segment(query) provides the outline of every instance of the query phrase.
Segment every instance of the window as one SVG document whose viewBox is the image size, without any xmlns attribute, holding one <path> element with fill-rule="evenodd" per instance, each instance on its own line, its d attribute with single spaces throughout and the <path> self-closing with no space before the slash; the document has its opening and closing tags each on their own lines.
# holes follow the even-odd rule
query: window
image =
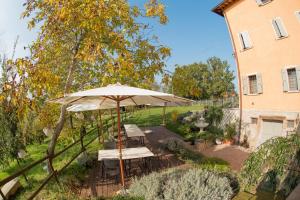
<svg viewBox="0 0 300 200">
<path fill-rule="evenodd" d="M 273 0 L 256 0 L 256 1 L 259 6 L 264 5 L 272 1 Z"/>
<path fill-rule="evenodd" d="M 244 95 L 253 94 L 259 94 L 263 93 L 262 78 L 261 74 L 260 73 L 256 73 L 258 74 L 249 75 L 245 77 L 243 77 L 243 91 Z"/>
<path fill-rule="evenodd" d="M 251 118 L 251 124 L 257 124 L 258 119 L 256 118 Z"/>
<path fill-rule="evenodd" d="M 241 46 L 242 50 L 244 50 L 248 49 L 252 47 L 250 37 L 248 32 L 246 31 L 244 32 L 239 33 L 240 43 L 241 41 Z"/>
<path fill-rule="evenodd" d="M 289 88 L 290 91 L 294 91 L 298 90 L 297 77 L 296 73 L 296 69 L 294 68 L 290 68 L 292 69 L 287 69 L 288 78 Z"/>
<path fill-rule="evenodd" d="M 297 18 L 298 18 L 299 22 L 300 20 L 300 11 L 296 11 L 295 13 Z"/>
<path fill-rule="evenodd" d="M 248 77 L 249 81 L 249 93 L 252 94 L 257 94 L 257 80 L 256 75 L 252 75 Z"/>
<path fill-rule="evenodd" d="M 295 121 L 293 120 L 287 120 L 287 128 L 291 129 L 294 128 Z"/>
<path fill-rule="evenodd" d="M 286 91 L 292 91 L 290 92 L 296 91 L 300 91 L 300 67 L 293 67 L 291 68 L 283 69 L 282 72 L 283 86 L 283 90 Z"/>
<path fill-rule="evenodd" d="M 276 34 L 276 38 L 279 39 L 280 39 L 284 38 L 288 36 L 288 34 L 281 19 L 280 18 L 276 18 L 272 20 L 272 24 Z"/>
</svg>

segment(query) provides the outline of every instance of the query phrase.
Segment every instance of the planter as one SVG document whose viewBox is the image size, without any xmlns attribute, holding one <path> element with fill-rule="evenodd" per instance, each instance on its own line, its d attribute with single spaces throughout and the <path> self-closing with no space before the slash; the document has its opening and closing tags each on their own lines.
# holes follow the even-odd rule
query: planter
<svg viewBox="0 0 300 200">
<path fill-rule="evenodd" d="M 224 139 L 223 144 L 229 144 L 231 145 L 235 142 L 233 140 L 225 140 Z"/>
</svg>

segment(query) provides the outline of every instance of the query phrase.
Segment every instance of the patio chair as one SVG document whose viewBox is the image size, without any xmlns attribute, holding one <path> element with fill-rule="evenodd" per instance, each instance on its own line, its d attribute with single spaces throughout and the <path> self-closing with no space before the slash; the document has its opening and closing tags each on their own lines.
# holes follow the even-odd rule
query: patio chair
<svg viewBox="0 0 300 200">
<path fill-rule="evenodd" d="M 119 181 L 119 174 L 120 176 L 119 168 L 119 164 L 118 166 L 119 161 L 117 160 L 104 160 L 103 163 L 103 168 L 104 178 L 105 180 L 113 178 L 115 181 L 115 183 L 118 183 Z"/>
</svg>

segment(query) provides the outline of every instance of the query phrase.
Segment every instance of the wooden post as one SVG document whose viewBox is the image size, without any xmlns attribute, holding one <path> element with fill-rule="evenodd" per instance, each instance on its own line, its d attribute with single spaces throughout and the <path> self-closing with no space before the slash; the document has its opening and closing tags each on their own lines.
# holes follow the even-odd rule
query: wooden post
<svg viewBox="0 0 300 200">
<path fill-rule="evenodd" d="M 120 110 L 120 102 L 118 98 L 117 103 L 117 119 L 118 135 L 119 151 L 120 165 L 121 181 L 122 186 L 124 187 L 125 185 L 124 174 L 124 170 L 122 156 L 122 144 L 121 131 L 121 127 Z"/>
<path fill-rule="evenodd" d="M 110 111 L 111 115 L 112 127 L 112 135 L 114 138 L 114 128 L 115 126 L 114 119 L 112 111 L 112 108 Z"/>
<path fill-rule="evenodd" d="M 104 142 L 103 128 L 102 117 L 102 113 L 100 109 L 99 108 L 99 113 L 98 111 L 99 117 L 99 121 L 100 125 L 99 130 L 100 128 L 99 133 L 99 143 L 101 143 L 100 136 L 102 137 L 102 142 Z"/>
<path fill-rule="evenodd" d="M 26 181 L 27 182 L 28 182 L 27 175 L 26 177 L 25 173 L 26 172 L 22 173 L 23 176 Z M 19 167 L 20 169 L 21 167 L 21 166 L 18 158 L 17 156 L 16 160 Z"/>
<path fill-rule="evenodd" d="M 165 101 L 164 103 L 163 112 L 162 125 L 165 126 L 166 124 L 166 107 L 167 103 Z"/>
<path fill-rule="evenodd" d="M 81 148 L 83 152 L 85 150 L 83 142 L 83 138 L 86 134 L 86 131 L 85 126 L 82 125 L 81 127 L 80 134 L 80 138 Z"/>
</svg>

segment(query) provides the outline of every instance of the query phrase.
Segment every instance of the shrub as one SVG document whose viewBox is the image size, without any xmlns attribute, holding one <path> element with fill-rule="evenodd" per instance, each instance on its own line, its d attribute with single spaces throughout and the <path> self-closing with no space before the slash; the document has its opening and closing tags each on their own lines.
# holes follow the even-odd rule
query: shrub
<svg viewBox="0 0 300 200">
<path fill-rule="evenodd" d="M 236 128 L 236 124 L 234 123 L 229 123 L 231 124 L 227 124 L 225 128 L 225 134 L 226 132 L 225 138 L 230 140 L 235 138 L 233 137 L 236 136 L 237 133 Z"/>
<path fill-rule="evenodd" d="M 259 147 L 257 151 L 253 152 L 245 162 L 241 172 L 241 181 L 243 186 L 247 190 L 254 188 L 266 190 L 273 190 L 273 192 L 278 192 L 286 197 L 300 181 L 300 176 L 292 170 L 297 168 L 300 163 L 300 136 L 295 134 L 287 137 L 279 137 L 268 140 Z"/>
<path fill-rule="evenodd" d="M 142 197 L 135 197 L 127 195 L 118 195 L 116 196 L 115 196 L 111 199 L 114 200 L 144 200 L 144 198 Z"/>
<path fill-rule="evenodd" d="M 160 173 L 155 173 L 145 176 L 140 179 L 135 179 L 129 189 L 129 194 L 136 196 L 144 196 L 146 200 L 178 200 L 187 199 L 185 200 L 194 199 L 207 199 L 222 200 L 231 199 L 233 193 L 230 184 L 230 180 L 226 177 L 214 172 L 196 169 L 184 170 L 180 170 L 172 170 Z"/>
<path fill-rule="evenodd" d="M 207 110 L 205 116 L 206 121 L 211 125 L 216 126 L 222 121 L 223 117 L 223 112 L 222 107 L 216 106 L 209 106 Z"/>
</svg>

